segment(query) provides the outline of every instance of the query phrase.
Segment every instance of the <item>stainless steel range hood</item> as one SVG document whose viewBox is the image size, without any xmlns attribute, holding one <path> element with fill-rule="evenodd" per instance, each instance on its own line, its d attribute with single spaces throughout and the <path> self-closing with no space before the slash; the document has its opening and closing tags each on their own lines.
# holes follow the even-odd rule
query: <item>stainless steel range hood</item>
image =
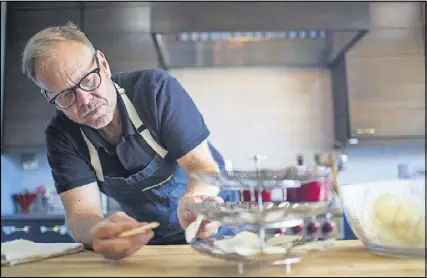
<svg viewBox="0 0 427 278">
<path fill-rule="evenodd" d="M 199 67 L 265 66 L 325 67 L 334 62 L 337 57 L 346 51 L 360 39 L 369 30 L 369 2 L 249 2 L 151 2 L 151 22 L 150 27 L 159 55 L 161 64 L 166 68 Z"/>
</svg>

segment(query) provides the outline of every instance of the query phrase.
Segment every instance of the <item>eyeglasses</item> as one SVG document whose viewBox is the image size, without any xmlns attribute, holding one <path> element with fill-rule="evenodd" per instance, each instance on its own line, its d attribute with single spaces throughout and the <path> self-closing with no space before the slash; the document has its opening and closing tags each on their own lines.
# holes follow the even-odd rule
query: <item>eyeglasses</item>
<svg viewBox="0 0 427 278">
<path fill-rule="evenodd" d="M 59 108 L 65 109 L 70 107 L 76 102 L 77 98 L 76 89 L 78 88 L 84 91 L 89 92 L 96 90 L 100 86 L 101 82 L 100 67 L 98 58 L 95 53 L 94 57 L 96 62 L 97 67 L 88 73 L 74 86 L 63 91 L 56 95 L 47 102 L 55 105 Z M 49 99 L 47 91 L 42 89 L 42 91 L 45 95 L 47 99 Z"/>
</svg>

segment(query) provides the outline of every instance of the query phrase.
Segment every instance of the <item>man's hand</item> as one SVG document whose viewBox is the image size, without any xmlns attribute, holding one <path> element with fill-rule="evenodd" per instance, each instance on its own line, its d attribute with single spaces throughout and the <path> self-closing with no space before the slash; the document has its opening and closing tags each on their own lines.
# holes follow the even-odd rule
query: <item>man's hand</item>
<svg viewBox="0 0 427 278">
<path fill-rule="evenodd" d="M 185 192 L 178 204 L 177 212 L 180 224 L 183 229 L 186 229 L 192 222 L 196 220 L 198 215 L 197 206 L 203 202 L 217 202 L 222 203 L 224 202 L 221 197 L 217 196 L 220 190 L 217 186 L 206 184 L 199 180 L 191 177 L 194 174 L 210 174 L 219 172 L 219 168 L 213 157 L 206 140 L 178 160 L 179 165 L 182 167 L 190 178 Z M 196 237 L 205 238 L 215 235 L 218 231 L 220 224 L 215 222 L 203 221 Z"/>
<path fill-rule="evenodd" d="M 194 221 L 195 221 L 198 215 L 197 206 L 204 202 L 215 202 L 222 203 L 224 202 L 221 197 L 217 196 L 198 195 L 192 196 L 188 196 L 184 195 L 180 200 L 178 204 L 177 212 L 179 220 L 181 226 L 184 230 Z M 200 238 L 207 238 L 213 236 L 217 233 L 220 226 L 219 222 L 211 222 L 204 219 L 196 236 Z"/>
<path fill-rule="evenodd" d="M 145 233 L 127 237 L 118 237 L 119 234 L 127 230 L 146 225 L 146 223 L 137 221 L 123 212 L 118 212 L 113 215 L 103 220 L 92 228 L 90 233 L 92 241 L 92 247 L 95 252 L 100 254 L 107 259 L 119 260 L 131 255 L 144 246 L 154 235 L 153 231 L 147 230 Z"/>
</svg>

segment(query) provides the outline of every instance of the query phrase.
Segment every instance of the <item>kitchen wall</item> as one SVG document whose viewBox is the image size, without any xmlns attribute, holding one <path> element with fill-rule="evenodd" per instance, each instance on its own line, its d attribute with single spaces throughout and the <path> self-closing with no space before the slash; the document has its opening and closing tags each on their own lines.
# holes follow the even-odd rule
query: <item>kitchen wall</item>
<svg viewBox="0 0 427 278">
<path fill-rule="evenodd" d="M 328 150 L 332 147 L 334 139 L 330 77 L 329 71 L 324 69 L 249 68 L 217 69 L 190 69 L 170 70 L 172 74 L 179 80 L 188 91 L 202 112 L 212 134 L 210 139 L 226 158 L 231 160 L 235 168 L 254 169 L 254 162 L 249 159 L 257 153 L 268 157 L 262 164 L 267 167 L 281 167 L 296 163 L 296 156 L 301 152 L 311 162 L 315 152 Z"/>
<path fill-rule="evenodd" d="M 16 155 L 2 155 L 1 158 L 1 213 L 5 214 L 13 212 L 14 207 L 12 202 L 11 195 L 20 190 L 21 186 L 21 172 L 19 168 L 19 157 Z"/>
<path fill-rule="evenodd" d="M 38 168 L 35 169 L 25 170 L 21 168 L 21 154 L 7 154 L 1 156 L 1 213 L 4 214 L 13 213 L 14 208 L 10 195 L 21 192 L 25 190 L 34 191 L 40 185 L 44 185 L 47 187 L 54 187 L 54 182 L 52 177 L 50 168 L 48 164 L 45 152 L 40 152 L 36 154 L 36 160 L 38 164 Z"/>
<path fill-rule="evenodd" d="M 424 144 L 416 144 L 412 146 L 392 146 L 358 147 L 346 151 L 349 158 L 349 160 L 344 171 L 339 174 L 339 180 L 340 184 L 362 183 L 365 182 L 389 180 L 398 178 L 398 167 L 400 164 L 409 166 L 410 171 L 414 170 L 425 169 L 425 141 Z"/>
</svg>

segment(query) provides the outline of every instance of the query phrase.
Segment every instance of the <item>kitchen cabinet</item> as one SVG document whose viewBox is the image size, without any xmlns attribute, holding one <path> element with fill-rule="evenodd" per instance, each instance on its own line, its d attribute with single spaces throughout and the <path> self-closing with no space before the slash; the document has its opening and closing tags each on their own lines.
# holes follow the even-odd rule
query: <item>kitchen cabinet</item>
<svg viewBox="0 0 427 278">
<path fill-rule="evenodd" d="M 78 8 L 81 4 L 81 2 L 62 1 L 58 2 L 48 1 L 23 1 L 19 3 L 9 3 L 10 5 L 10 9 L 17 10 L 59 10 L 71 8 Z"/>
<path fill-rule="evenodd" d="M 13 151 L 31 151 L 44 149 L 45 145 L 45 127 L 56 112 L 55 106 L 49 105 L 41 93 L 40 89 L 21 73 L 21 54 L 27 40 L 34 34 L 43 28 L 52 25 L 59 24 L 63 24 L 69 21 L 79 24 L 80 20 L 80 9 L 77 5 L 77 3 L 64 5 L 62 2 L 51 3 L 40 6 L 26 2 L 8 2 L 8 8 L 6 30 L 5 75 L 3 113 L 3 133 L 2 152 Z M 40 9 L 33 8 L 32 4 Z"/>
<path fill-rule="evenodd" d="M 142 33 L 137 35 L 132 33 L 117 33 L 115 34 L 111 32 L 105 33 L 96 33 L 87 32 L 88 37 L 94 45 L 94 47 L 104 53 L 109 64 L 112 73 L 124 72 L 138 70 L 145 68 L 153 68 L 158 67 L 157 55 L 153 45 L 151 35 L 147 33 Z"/>
<path fill-rule="evenodd" d="M 6 17 L 7 3 L 3 1 L 1 3 L 1 32 L 0 30 L 1 41 L 0 39 L 1 47 L 0 61 L 1 67 L 0 87 L 1 92 L 0 103 L 0 110 L 1 118 L 0 122 L 3 123 L 3 109 L 4 81 L 4 69 L 5 61 L 4 63 L 5 57 L 5 41 L 6 35 L 5 37 L 6 29 Z M 1 143 L 3 140 L 3 129 L 1 124 Z"/>
<path fill-rule="evenodd" d="M 144 67 L 147 68 L 158 67 L 158 57 L 151 36 L 149 28 L 150 22 L 150 11 L 147 3 L 141 2 L 110 3 L 108 2 L 84 2 L 84 31 L 95 48 L 103 52 L 106 56 L 108 62 L 113 73 L 137 70 Z"/>
<path fill-rule="evenodd" d="M 336 64 L 331 67 L 335 117 L 335 128 L 337 141 L 344 143 L 350 138 L 365 139 L 418 139 L 425 138 L 425 63 L 424 36 L 422 18 L 418 3 L 371 3 L 371 21 L 372 27 L 366 35 L 344 56 Z"/>
<path fill-rule="evenodd" d="M 365 74 L 359 76 L 361 78 L 356 78 L 355 68 L 349 67 L 347 62 L 342 56 L 331 69 L 334 111 L 335 136 L 340 145 L 345 144 L 350 138 L 365 139 L 412 139 L 425 138 L 425 84 L 421 75 L 425 71 L 421 69 L 410 74 L 406 74 L 395 68 L 395 72 L 390 69 L 389 73 L 365 70 Z M 396 75 L 387 81 L 381 80 L 382 76 L 391 76 Z M 421 66 L 419 62 L 414 59 L 414 65 Z M 370 76 L 375 76 L 377 80 L 370 80 Z M 363 67 L 370 66 L 367 60 Z M 403 60 L 400 64 L 404 66 Z"/>
<path fill-rule="evenodd" d="M 346 145 L 350 135 L 349 129 L 350 127 L 348 109 L 348 99 L 346 71 L 345 60 L 345 56 L 341 54 L 336 60 L 334 64 L 332 64 L 330 68 L 331 72 L 331 80 L 332 96 L 334 115 L 334 127 L 336 143 L 337 147 L 344 146 Z"/>
<path fill-rule="evenodd" d="M 387 56 L 373 58 L 353 57 L 347 60 L 347 76 L 350 124 L 351 122 L 350 132 L 351 136 L 360 138 L 381 137 L 387 138 L 404 137 L 425 137 L 425 72 L 423 55 Z"/>
<path fill-rule="evenodd" d="M 422 30 L 423 36 L 424 47 L 423 49 L 425 53 L 425 45 L 426 47 L 425 41 L 426 37 L 425 35 L 426 31 L 426 27 L 425 12 L 426 9 L 425 2 L 421 2 L 420 4 L 421 8 L 422 18 L 422 26 L 423 32 Z"/>
<path fill-rule="evenodd" d="M 1 226 L 1 242 L 4 242 L 19 239 L 23 239 L 41 243 L 70 243 L 75 242 L 69 234 L 63 219 L 2 219 Z"/>
</svg>

